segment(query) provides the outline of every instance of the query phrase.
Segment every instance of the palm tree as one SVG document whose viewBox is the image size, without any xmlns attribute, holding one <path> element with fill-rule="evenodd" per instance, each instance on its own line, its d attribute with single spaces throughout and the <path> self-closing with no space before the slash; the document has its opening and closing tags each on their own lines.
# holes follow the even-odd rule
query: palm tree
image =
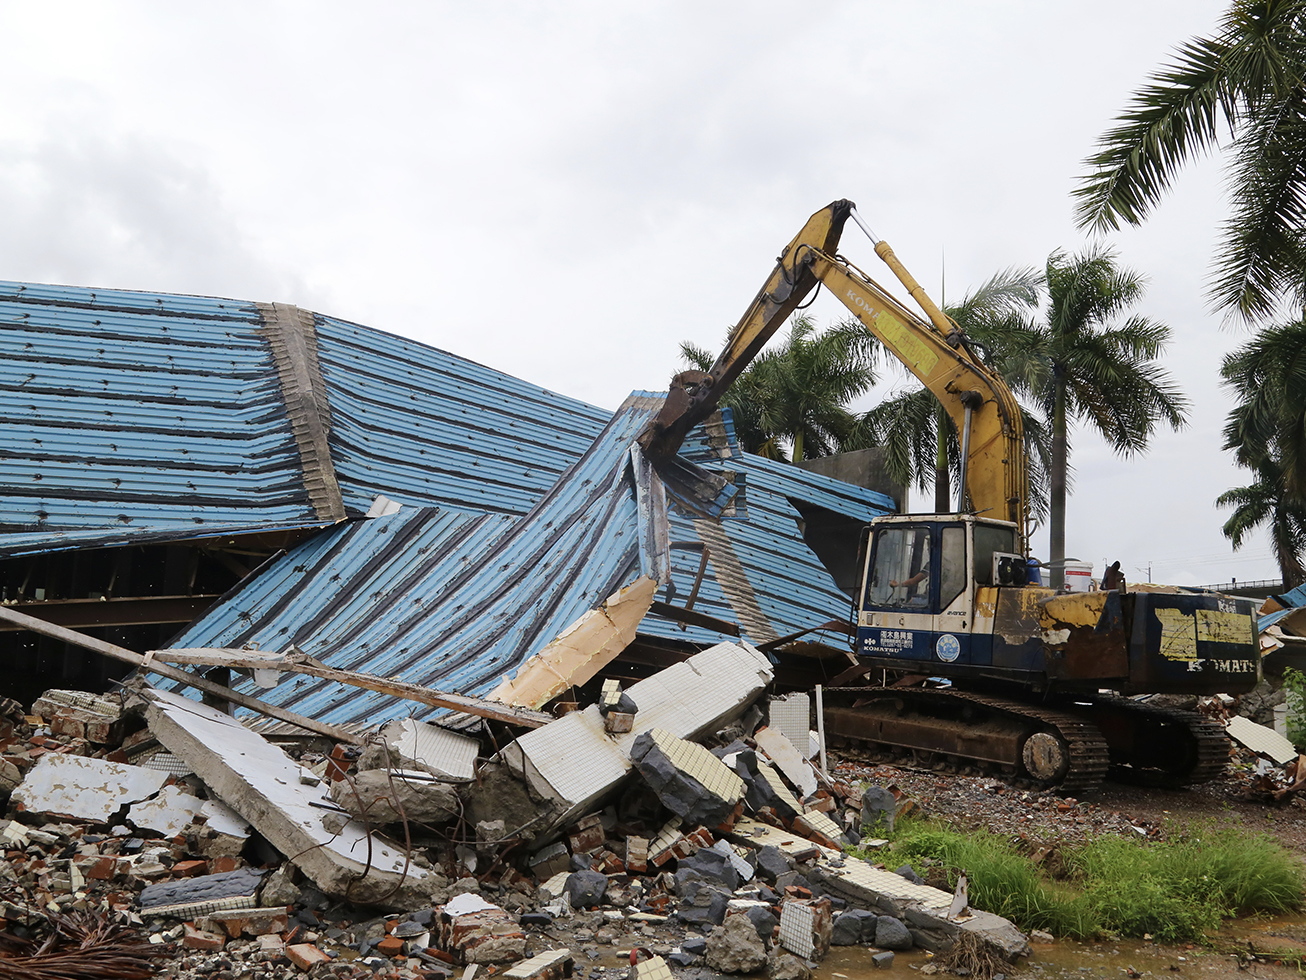
<svg viewBox="0 0 1306 980">
<path fill-rule="evenodd" d="M 1257 480 L 1247 487 L 1231 489 L 1217 499 L 1217 504 L 1236 508 L 1223 530 L 1237 550 L 1249 529 L 1268 523 L 1285 590 L 1306 580 L 1301 557 L 1306 545 L 1306 391 L 1306 319 L 1266 328 L 1252 341 L 1227 356 L 1221 368 L 1222 383 L 1238 397 L 1238 405 L 1229 413 L 1224 432 L 1224 449 L 1234 450 L 1238 464 L 1254 472 Z"/>
<path fill-rule="evenodd" d="M 1248 532 L 1263 524 L 1269 525 L 1275 557 L 1280 569 L 1283 590 L 1287 591 L 1306 581 L 1306 570 L 1302 562 L 1302 554 L 1306 547 L 1306 501 L 1285 487 L 1282 470 L 1266 456 L 1255 467 L 1256 481 L 1248 486 L 1230 489 L 1216 499 L 1217 506 L 1236 508 L 1221 529 L 1236 551 L 1241 547 Z"/>
<path fill-rule="evenodd" d="M 1238 405 L 1229 415 L 1224 432 L 1226 449 L 1235 450 L 1238 464 L 1255 470 L 1266 457 L 1274 459 L 1285 489 L 1306 495 L 1306 319 L 1266 328 L 1250 342 L 1227 356 L 1220 371 L 1223 383 L 1237 397 Z"/>
<path fill-rule="evenodd" d="M 840 321 L 819 334 L 810 315 L 795 315 L 783 345 L 764 351 L 732 384 L 720 401 L 732 410 L 738 440 L 745 451 L 781 460 L 783 444 L 789 444 L 792 462 L 840 451 L 856 423 L 845 405 L 873 385 L 874 340 L 857 320 Z M 709 369 L 715 357 L 690 343 L 682 343 L 681 352 L 688 362 L 702 371 Z"/>
<path fill-rule="evenodd" d="M 1168 341 L 1169 328 L 1137 314 L 1119 320 L 1142 296 L 1145 282 L 1138 274 L 1118 266 L 1113 251 L 1095 247 L 1073 257 L 1056 250 L 1047 261 L 1045 277 L 1048 305 L 1045 321 L 1006 331 L 1002 339 L 1008 383 L 1038 403 L 1051 430 L 1049 489 L 1050 556 L 1053 587 L 1060 587 L 1063 575 L 1067 483 L 1069 470 L 1069 431 L 1071 419 L 1088 422 L 1122 456 L 1144 450 L 1159 420 L 1178 430 L 1185 422 L 1187 401 L 1156 361 Z"/>
<path fill-rule="evenodd" d="M 1086 161 L 1094 170 L 1080 179 L 1077 221 L 1099 231 L 1140 224 L 1168 189 L 1181 166 L 1219 143 L 1221 123 L 1232 133 L 1231 216 L 1227 222 L 1211 289 L 1218 306 L 1233 310 L 1249 321 L 1270 314 L 1286 294 L 1306 301 L 1306 79 L 1306 0 L 1234 0 L 1212 37 L 1195 38 L 1180 47 L 1174 60 L 1154 74 L 1099 143 L 1099 151 Z"/>
</svg>

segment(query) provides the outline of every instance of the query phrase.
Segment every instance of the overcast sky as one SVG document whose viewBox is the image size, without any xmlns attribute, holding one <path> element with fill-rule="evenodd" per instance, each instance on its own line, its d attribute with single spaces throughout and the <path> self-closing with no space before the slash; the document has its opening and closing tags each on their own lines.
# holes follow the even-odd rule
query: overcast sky
<svg viewBox="0 0 1306 980">
<path fill-rule="evenodd" d="M 1006 266 L 1041 265 L 1053 248 L 1080 249 L 1088 240 L 1073 228 L 1070 192 L 1085 156 L 1136 87 L 1185 38 L 1212 30 L 1226 4 L 1204 0 L 1078 0 L 780 3 L 262 3 L 3 3 L 0 28 L 10 41 L 0 70 L 5 120 L 0 139 L 0 278 L 284 301 L 420 340 L 611 409 L 632 389 L 664 389 L 684 339 L 715 349 L 768 274 L 776 254 L 813 211 L 846 196 L 929 290 L 955 299 Z M 1229 401 L 1216 382 L 1221 355 L 1248 337 L 1211 312 L 1204 291 L 1223 203 L 1219 158 L 1188 171 L 1146 227 L 1111 238 L 1125 263 L 1151 277 L 1142 312 L 1173 327 L 1167 366 L 1194 404 L 1189 428 L 1159 436 L 1146 457 L 1118 459 L 1092 434 L 1075 435 L 1076 490 L 1069 504 L 1067 553 L 1096 563 L 1119 558 L 1131 577 L 1190 584 L 1275 577 L 1266 537 L 1231 552 L 1213 498 L 1246 479 L 1218 448 Z M 842 250 L 883 282 L 872 247 L 849 225 Z M 822 323 L 844 314 L 826 295 L 812 309 Z"/>
</svg>

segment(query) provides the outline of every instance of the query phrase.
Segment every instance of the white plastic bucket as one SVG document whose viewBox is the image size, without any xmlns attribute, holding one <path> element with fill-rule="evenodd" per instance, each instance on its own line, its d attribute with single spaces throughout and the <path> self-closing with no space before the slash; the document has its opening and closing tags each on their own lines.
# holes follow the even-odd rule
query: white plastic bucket
<svg viewBox="0 0 1306 980">
<path fill-rule="evenodd" d="M 1066 561 L 1064 565 L 1064 583 L 1069 592 L 1087 592 L 1091 590 L 1093 579 L 1093 566 L 1092 562 Z"/>
</svg>

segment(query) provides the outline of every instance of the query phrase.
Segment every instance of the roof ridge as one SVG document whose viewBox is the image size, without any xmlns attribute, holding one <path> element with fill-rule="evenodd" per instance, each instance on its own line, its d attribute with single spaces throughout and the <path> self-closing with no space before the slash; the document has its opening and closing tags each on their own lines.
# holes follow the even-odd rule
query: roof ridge
<svg viewBox="0 0 1306 980">
<path fill-rule="evenodd" d="M 347 516 L 331 456 L 329 440 L 331 417 L 326 385 L 319 362 L 314 314 L 292 305 L 277 303 L 257 303 L 261 319 L 259 333 L 268 340 L 274 359 L 300 459 L 309 500 L 319 518 L 334 521 L 344 520 Z"/>
</svg>

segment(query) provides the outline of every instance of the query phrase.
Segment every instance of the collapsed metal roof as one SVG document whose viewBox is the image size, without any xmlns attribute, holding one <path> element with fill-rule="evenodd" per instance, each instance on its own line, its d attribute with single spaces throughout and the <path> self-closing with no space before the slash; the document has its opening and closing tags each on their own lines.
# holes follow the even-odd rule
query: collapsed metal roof
<svg viewBox="0 0 1306 980">
<path fill-rule="evenodd" d="M 608 413 L 431 347 L 289 306 L 179 295 L 0 282 L 0 330 L 6 354 L 0 372 L 0 556 L 151 540 L 175 540 L 320 525 L 363 514 L 379 492 L 401 503 L 523 514 L 601 430 Z"/>
<path fill-rule="evenodd" d="M 631 398 L 565 476 L 524 516 L 474 515 L 438 508 L 401 508 L 397 513 L 325 531 L 291 551 L 266 572 L 213 609 L 173 642 L 176 647 L 242 647 L 281 650 L 292 644 L 331 667 L 363 671 L 462 694 L 483 695 L 590 608 L 641 572 L 656 574 L 657 557 L 641 547 L 636 486 L 630 477 L 630 443 L 659 404 L 650 398 Z M 340 723 L 383 720 L 411 706 L 386 695 L 342 689 L 334 683 L 299 676 L 260 696 L 319 720 Z"/>
<path fill-rule="evenodd" d="M 740 452 L 726 411 L 690 434 L 679 456 L 649 475 L 632 443 L 662 397 L 636 392 L 614 415 L 419 343 L 290 306 L 172 295 L 0 283 L 0 329 L 13 353 L 0 368 L 0 416 L 8 421 L 0 446 L 0 555 L 311 526 L 321 529 L 238 588 L 175 639 L 171 646 L 296 647 L 328 664 L 467 694 L 483 694 L 637 574 L 655 578 L 661 600 L 726 623 L 738 623 L 744 637 L 760 644 L 845 617 L 849 600 L 802 535 L 812 512 L 829 513 L 854 525 L 894 508 L 882 494 Z M 376 721 L 412 711 L 412 704 L 300 676 L 258 693 L 264 699 L 331 722 Z M 639 623 L 640 636 L 691 649 L 716 644 L 722 634 L 703 625 L 649 614 Z M 366 517 L 378 495 L 392 503 Z"/>
</svg>

